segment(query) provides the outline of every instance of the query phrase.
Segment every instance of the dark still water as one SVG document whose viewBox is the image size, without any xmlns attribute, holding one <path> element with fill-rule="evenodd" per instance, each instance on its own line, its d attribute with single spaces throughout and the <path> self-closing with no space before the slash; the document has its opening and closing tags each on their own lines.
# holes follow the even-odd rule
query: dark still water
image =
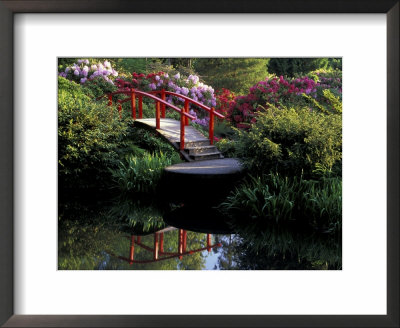
<svg viewBox="0 0 400 328">
<path fill-rule="evenodd" d="M 165 211 L 150 205 L 131 201 L 113 203 L 93 203 L 82 206 L 82 202 L 65 202 L 59 206 L 58 241 L 58 270 L 312 270 L 341 269 L 341 243 L 339 238 L 311 232 L 298 232 L 281 228 L 268 229 L 250 232 L 246 229 L 237 229 L 226 218 L 213 208 L 192 207 L 182 206 Z"/>
</svg>

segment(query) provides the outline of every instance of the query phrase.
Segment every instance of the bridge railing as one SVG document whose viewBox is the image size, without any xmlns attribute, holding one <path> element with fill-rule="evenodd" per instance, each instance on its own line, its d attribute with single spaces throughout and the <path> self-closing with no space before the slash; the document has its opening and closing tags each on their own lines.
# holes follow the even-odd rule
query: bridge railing
<svg viewBox="0 0 400 328">
<path fill-rule="evenodd" d="M 184 111 L 189 114 L 189 105 L 192 104 L 208 112 L 209 114 L 209 136 L 210 144 L 212 145 L 214 141 L 214 117 L 216 116 L 220 118 L 225 118 L 225 116 L 215 111 L 215 107 L 209 107 L 195 100 L 184 95 L 173 92 L 168 91 L 164 89 L 152 91 L 149 93 L 156 94 L 160 94 L 161 99 L 165 100 L 167 95 L 174 96 L 179 98 L 184 99 L 185 103 L 184 104 Z M 165 107 L 162 106 L 161 110 L 161 114 L 164 119 L 165 117 Z M 188 119 L 186 119 L 185 124 L 188 125 L 189 123 Z"/>
<path fill-rule="evenodd" d="M 143 96 L 155 100 L 156 122 L 156 129 L 160 129 L 160 118 L 165 118 L 166 114 L 166 108 L 170 108 L 180 113 L 180 117 L 181 125 L 180 130 L 181 134 L 180 143 L 180 149 L 184 150 L 184 126 L 189 126 L 189 119 L 194 120 L 194 116 L 189 114 L 189 106 L 192 104 L 199 108 L 204 110 L 209 113 L 209 136 L 210 144 L 212 145 L 214 141 L 214 117 L 225 118 L 225 116 L 215 111 L 215 107 L 209 107 L 199 102 L 184 95 L 168 91 L 164 89 L 152 91 L 148 93 L 134 89 L 122 90 L 107 94 L 108 100 L 108 105 L 112 107 L 112 99 L 113 95 L 122 94 L 129 96 L 127 99 L 117 100 L 118 104 L 118 109 L 121 116 L 122 104 L 123 103 L 130 101 L 132 113 L 132 119 L 136 119 L 137 106 L 139 119 L 143 117 Z M 183 109 L 180 109 L 176 106 L 166 101 L 166 95 L 177 97 L 184 100 L 184 105 Z M 138 106 L 136 104 L 136 98 L 138 98 Z M 156 97 L 155 95 L 160 95 L 160 97 Z"/>
<path fill-rule="evenodd" d="M 108 106 L 112 106 L 113 102 L 112 99 L 113 95 L 124 94 L 130 97 L 127 99 L 117 100 L 118 104 L 118 110 L 121 116 L 122 107 L 122 103 L 130 101 L 132 113 L 132 117 L 135 121 L 136 117 L 136 97 L 138 98 L 139 118 L 142 118 L 143 113 L 143 96 L 154 100 L 156 105 L 156 129 L 160 129 L 161 107 L 165 108 L 167 107 L 172 109 L 179 113 L 180 113 L 180 149 L 183 150 L 185 142 L 184 140 L 186 123 L 189 119 L 193 120 L 196 118 L 183 109 L 181 109 L 174 105 L 168 102 L 149 93 L 148 93 L 134 89 L 129 90 L 122 90 L 107 94 L 108 102 Z M 102 96 L 96 99 L 102 99 L 105 96 Z M 164 108 L 163 119 L 165 116 L 165 110 Z"/>
<path fill-rule="evenodd" d="M 141 236 L 130 235 L 130 241 L 129 258 L 116 255 L 112 253 L 109 254 L 129 263 L 131 266 L 134 262 L 139 264 L 156 262 L 170 259 L 174 258 L 178 258 L 182 261 L 183 256 L 190 255 L 207 250 L 209 253 L 214 248 L 223 246 L 221 243 L 212 244 L 212 240 L 210 232 L 207 235 L 207 246 L 201 248 L 189 250 L 187 248 L 187 231 L 183 229 L 178 229 L 178 248 L 176 252 L 164 252 L 164 230 L 158 231 L 153 234 L 154 238 L 153 247 L 148 246 L 142 243 Z M 145 250 L 153 254 L 153 259 L 145 260 L 136 260 L 134 254 L 135 256 L 135 247 L 136 245 Z"/>
</svg>

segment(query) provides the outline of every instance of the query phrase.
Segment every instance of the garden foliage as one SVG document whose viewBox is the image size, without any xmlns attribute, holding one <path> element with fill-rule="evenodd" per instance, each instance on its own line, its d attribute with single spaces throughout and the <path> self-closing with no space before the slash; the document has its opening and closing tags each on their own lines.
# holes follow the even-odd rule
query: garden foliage
<svg viewBox="0 0 400 328">
<path fill-rule="evenodd" d="M 326 171 L 332 171 L 341 172 L 342 140 L 342 122 L 341 115 L 335 114 L 325 114 L 304 108 L 297 109 L 289 108 L 278 109 L 271 106 L 268 111 L 259 115 L 257 121 L 248 132 L 238 130 L 239 138 L 236 144 L 237 155 L 244 160 L 245 165 L 251 172 L 261 174 L 267 172 L 279 172 L 290 176 L 303 175 L 307 177 L 313 175 L 317 169 L 322 168 Z"/>
<path fill-rule="evenodd" d="M 341 103 L 342 87 L 340 77 L 326 77 L 324 73 L 316 73 L 311 77 L 305 76 L 300 78 L 286 79 L 282 76 L 278 77 L 268 78 L 255 84 L 246 96 L 237 96 L 233 101 L 229 100 L 229 108 L 227 112 L 227 118 L 235 127 L 245 129 L 250 128 L 251 124 L 256 123 L 259 112 L 265 112 L 271 105 L 278 108 L 289 107 L 307 107 L 311 110 L 315 110 L 331 112 L 336 112 L 338 102 Z M 329 97 L 325 91 L 329 90 Z"/>
<path fill-rule="evenodd" d="M 111 114 L 109 109 L 104 103 L 97 103 L 84 94 L 83 89 L 77 84 L 62 77 L 58 77 L 58 149 L 59 181 L 60 187 L 83 188 L 103 184 L 109 175 L 108 169 L 116 165 L 119 157 L 118 152 L 125 134 L 127 126 L 126 122 Z"/>
</svg>

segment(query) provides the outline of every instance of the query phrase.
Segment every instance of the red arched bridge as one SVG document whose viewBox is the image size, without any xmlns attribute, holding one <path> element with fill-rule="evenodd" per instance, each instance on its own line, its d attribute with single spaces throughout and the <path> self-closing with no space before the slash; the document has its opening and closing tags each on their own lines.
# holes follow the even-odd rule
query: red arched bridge
<svg viewBox="0 0 400 328">
<path fill-rule="evenodd" d="M 188 161 L 192 161 L 216 159 L 223 159 L 222 155 L 214 145 L 214 123 L 215 117 L 224 118 L 224 116 L 216 111 L 214 107 L 209 107 L 199 102 L 184 95 L 162 89 L 150 92 L 146 92 L 131 88 L 127 90 L 121 90 L 107 94 L 99 98 L 108 97 L 108 106 L 113 107 L 113 96 L 118 95 L 123 95 L 128 96 L 124 99 L 120 99 L 116 100 L 117 107 L 121 117 L 122 115 L 122 104 L 128 102 L 130 103 L 131 114 L 133 119 L 137 123 L 156 129 L 158 133 L 169 141 L 175 148 L 179 149 L 184 158 Z M 188 112 L 191 104 L 200 110 L 204 110 L 209 117 L 209 124 L 208 139 L 201 133 L 193 127 L 189 125 L 189 120 L 197 119 Z M 143 119 L 143 97 L 154 100 L 155 106 L 155 118 L 147 118 Z M 166 96 L 170 96 L 182 99 L 184 104 L 182 109 L 177 106 L 166 101 Z M 180 114 L 180 121 L 166 118 L 166 109 L 172 110 Z"/>
</svg>

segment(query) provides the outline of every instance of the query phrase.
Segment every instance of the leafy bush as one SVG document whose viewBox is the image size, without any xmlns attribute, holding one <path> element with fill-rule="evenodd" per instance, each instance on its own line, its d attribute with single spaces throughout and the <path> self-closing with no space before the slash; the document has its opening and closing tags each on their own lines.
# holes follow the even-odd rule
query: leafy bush
<svg viewBox="0 0 400 328">
<path fill-rule="evenodd" d="M 236 152 L 235 141 L 225 138 L 224 139 L 220 139 L 215 145 L 222 153 L 224 157 L 236 157 Z"/>
<path fill-rule="evenodd" d="M 137 233 L 142 233 L 162 229 L 165 225 L 163 218 L 163 211 L 152 204 L 147 203 L 143 204 L 139 201 L 134 201 L 130 198 L 119 197 L 118 199 L 109 210 L 109 221 L 114 222 L 114 225 L 118 225 L 118 229 L 124 231 L 136 234 Z"/>
<path fill-rule="evenodd" d="M 144 129 L 138 128 L 135 126 L 131 129 L 129 129 L 129 138 L 134 144 L 150 153 L 156 153 L 154 154 L 162 153 L 168 157 L 172 157 L 178 154 L 173 146 L 168 143 L 158 136 L 157 136 L 155 132 L 146 130 Z"/>
<path fill-rule="evenodd" d="M 111 93 L 117 91 L 117 87 L 115 85 L 108 82 L 101 77 L 98 76 L 94 78 L 87 81 L 82 86 L 84 92 L 90 97 L 94 100 L 99 97 L 105 95 L 103 94 Z M 104 102 L 104 98 L 103 100 L 99 100 L 103 102 Z"/>
<path fill-rule="evenodd" d="M 119 162 L 118 168 L 111 171 L 113 179 L 121 191 L 127 192 L 150 193 L 154 193 L 160 180 L 163 170 L 165 167 L 176 163 L 180 161 L 178 154 L 176 156 L 172 157 L 167 156 L 162 153 L 156 154 L 150 154 L 148 153 L 141 157 L 128 156 L 124 162 Z"/>
<path fill-rule="evenodd" d="M 108 107 L 103 104 L 95 103 L 87 96 L 83 92 L 82 88 L 77 84 L 59 76 L 58 81 L 58 149 L 59 177 L 59 184 L 63 187 L 78 188 L 103 185 L 106 183 L 109 176 L 108 168 L 116 165 L 119 157 L 118 152 L 119 144 L 126 134 L 127 123 L 119 119 L 115 115 L 111 115 Z"/>
<path fill-rule="evenodd" d="M 237 155 L 244 160 L 245 165 L 254 173 L 277 172 L 292 176 L 299 175 L 312 176 L 315 170 L 323 168 L 327 171 L 335 169 L 341 170 L 342 142 L 342 119 L 340 114 L 324 114 L 306 109 L 279 109 L 272 107 L 266 112 L 259 114 L 258 120 L 248 132 L 238 130 L 239 139 L 236 144 Z"/>
</svg>

